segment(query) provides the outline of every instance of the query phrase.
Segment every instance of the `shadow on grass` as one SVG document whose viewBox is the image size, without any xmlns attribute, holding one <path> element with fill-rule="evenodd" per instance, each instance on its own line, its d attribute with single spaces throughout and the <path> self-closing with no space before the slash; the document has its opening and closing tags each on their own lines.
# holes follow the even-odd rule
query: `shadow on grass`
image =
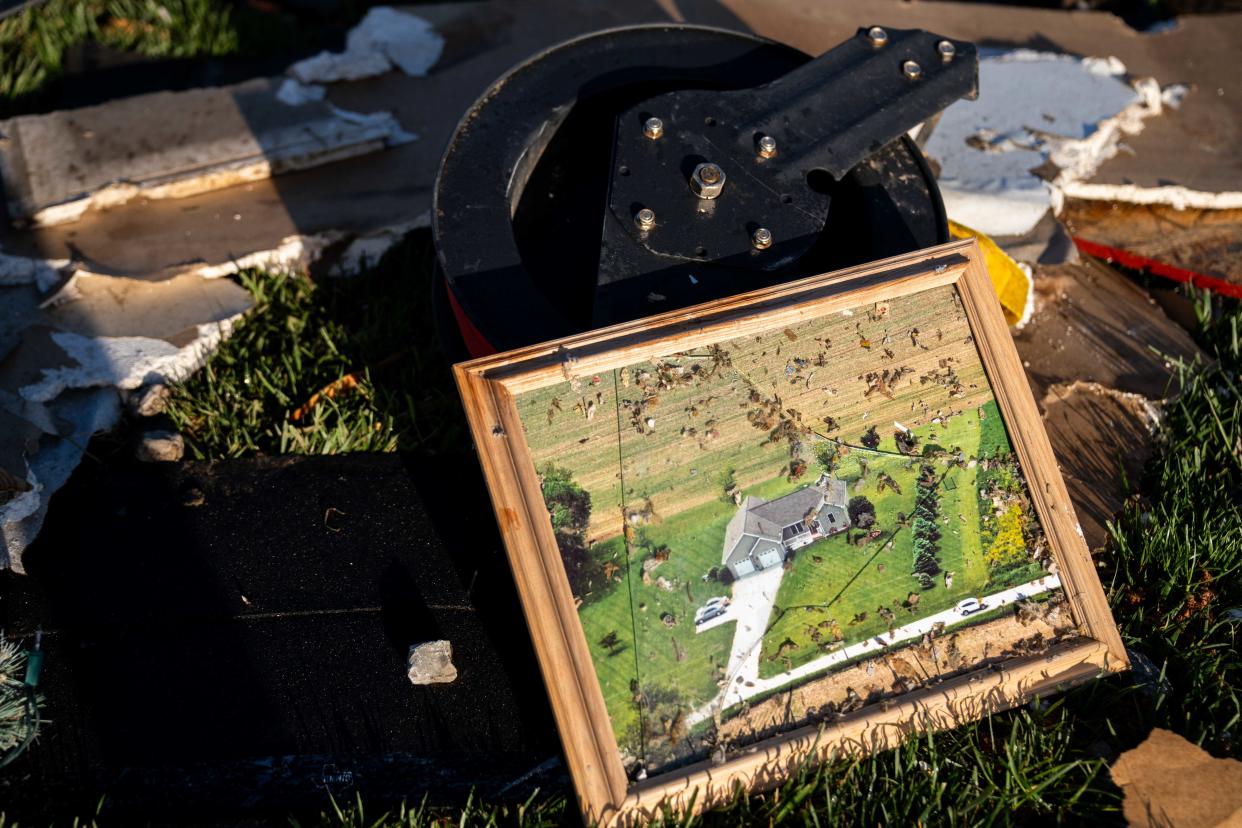
<svg viewBox="0 0 1242 828">
<path fill-rule="evenodd" d="M 446 358 L 437 338 L 432 297 L 434 251 L 429 232 L 419 230 L 389 252 L 378 263 L 352 278 L 308 277 L 302 274 L 246 270 L 237 278 L 255 297 L 256 305 L 202 371 L 176 389 L 167 413 L 186 438 L 188 455 L 199 459 L 284 454 L 331 454 L 358 451 L 412 451 L 435 454 L 468 449 L 469 440 Z"/>
</svg>

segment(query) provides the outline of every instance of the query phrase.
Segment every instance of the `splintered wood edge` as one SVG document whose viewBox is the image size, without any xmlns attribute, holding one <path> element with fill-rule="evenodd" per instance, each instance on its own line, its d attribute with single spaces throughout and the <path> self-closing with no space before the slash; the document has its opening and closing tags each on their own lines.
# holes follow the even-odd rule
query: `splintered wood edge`
<svg viewBox="0 0 1242 828">
<path fill-rule="evenodd" d="M 697 811 L 727 802 L 738 784 L 756 789 L 776 786 L 802 762 L 892 748 L 912 733 L 953 727 L 1111 671 L 1126 669 L 1128 662 L 1005 320 L 974 238 L 892 258 L 455 365 L 454 372 L 552 707 L 581 810 L 589 823 L 626 825 L 650 819 L 664 805 Z M 1052 648 L 1048 653 L 978 670 L 888 702 L 872 705 L 832 725 L 808 726 L 760 742 L 718 767 L 705 761 L 632 786 L 627 782 L 615 737 L 542 498 L 537 475 L 513 396 L 564 381 L 788 325 L 945 285 L 957 286 L 979 353 L 1053 553 L 1067 600 L 1085 638 Z"/>
</svg>

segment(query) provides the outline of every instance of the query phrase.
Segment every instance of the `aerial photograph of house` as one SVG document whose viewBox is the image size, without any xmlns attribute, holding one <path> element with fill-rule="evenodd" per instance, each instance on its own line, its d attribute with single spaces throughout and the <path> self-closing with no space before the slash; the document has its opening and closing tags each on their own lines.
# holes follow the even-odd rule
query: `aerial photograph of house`
<svg viewBox="0 0 1242 828">
<path fill-rule="evenodd" d="M 639 777 L 707 757 L 716 745 L 741 746 L 799 722 L 818 721 L 978 665 L 1034 651 L 1077 633 L 1061 601 L 1059 579 L 954 287 L 944 287 L 559 383 L 520 395 L 517 404 L 570 587 L 625 766 Z"/>
<path fill-rule="evenodd" d="M 726 529 L 722 564 L 736 579 L 770 567 L 782 565 L 788 554 L 821 538 L 846 530 L 849 526 L 845 481 L 831 479 L 824 473 L 817 483 L 771 501 L 752 495 L 746 496 Z"/>
</svg>

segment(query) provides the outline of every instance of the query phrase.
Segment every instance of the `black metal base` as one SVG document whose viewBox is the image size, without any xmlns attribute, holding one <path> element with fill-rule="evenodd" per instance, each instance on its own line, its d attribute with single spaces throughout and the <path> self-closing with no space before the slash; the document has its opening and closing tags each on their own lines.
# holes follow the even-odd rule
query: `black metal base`
<svg viewBox="0 0 1242 828">
<path fill-rule="evenodd" d="M 712 261 L 672 262 L 651 272 L 659 287 L 656 300 L 646 288 L 616 292 L 597 307 L 597 279 L 601 262 L 601 228 L 607 206 L 616 114 L 657 93 L 680 89 L 741 89 L 768 83 L 811 59 L 789 47 L 749 35 L 691 26 L 642 26 L 590 34 L 544 52 L 504 76 L 467 112 L 447 149 L 436 185 L 433 227 L 445 293 L 441 319 L 446 341 L 446 352 L 459 354 L 463 343 L 471 355 L 513 348 L 606 324 L 673 309 L 947 241 L 947 223 L 936 183 L 919 150 L 905 136 L 880 149 L 837 182 L 826 174 L 821 184 L 832 199 L 825 232 L 795 261 L 774 269 L 747 269 Z"/>
</svg>

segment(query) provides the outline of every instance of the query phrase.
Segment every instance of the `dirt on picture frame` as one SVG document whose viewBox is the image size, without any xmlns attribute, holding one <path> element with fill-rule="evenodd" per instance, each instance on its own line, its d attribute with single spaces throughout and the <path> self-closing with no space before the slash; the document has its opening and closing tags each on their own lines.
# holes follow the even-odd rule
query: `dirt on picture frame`
<svg viewBox="0 0 1242 828">
<path fill-rule="evenodd" d="M 1069 656 L 1073 681 L 1125 666 L 1122 651 L 1006 330 L 973 242 L 956 244 L 459 366 L 458 375 L 515 570 L 541 560 L 544 579 L 519 586 L 573 769 L 572 730 L 589 721 L 584 760 L 597 766 L 574 774 L 587 817 L 624 820 L 700 786 L 699 804 L 737 778 L 754 785 L 777 780 L 793 755 L 890 746 L 881 718 L 914 727 L 948 726 L 1015 703 L 1058 672 L 1030 668 Z M 898 709 L 922 697 L 939 698 L 948 717 Z M 540 646 L 540 627 L 556 625 L 565 660 Z M 497 461 L 513 471 L 514 492 L 486 459 L 503 442 Z M 970 686 L 983 674 L 1014 682 L 1008 690 Z M 483 387 L 493 391 L 481 398 L 501 411 L 471 410 Z M 556 611 L 544 612 L 532 589 Z"/>
</svg>

